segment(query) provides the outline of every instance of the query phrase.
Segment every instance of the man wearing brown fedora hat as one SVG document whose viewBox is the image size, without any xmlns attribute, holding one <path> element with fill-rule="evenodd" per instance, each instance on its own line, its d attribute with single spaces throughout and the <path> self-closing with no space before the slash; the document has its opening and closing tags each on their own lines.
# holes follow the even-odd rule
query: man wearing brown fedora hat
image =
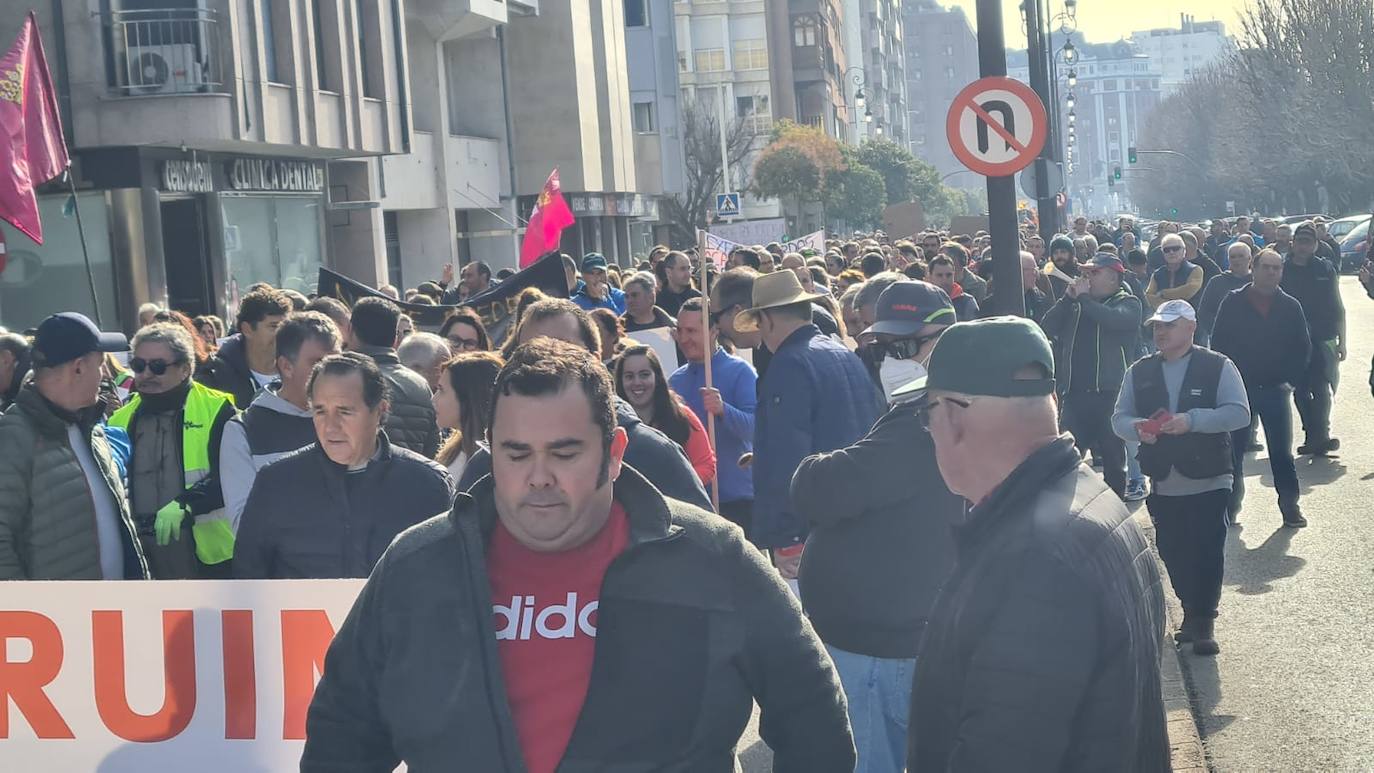
<svg viewBox="0 0 1374 773">
<path fill-rule="evenodd" d="M 820 296 L 805 292 L 794 272 L 783 271 L 756 277 L 752 287 L 752 307 L 736 314 L 732 328 L 743 333 L 758 331 L 766 348 L 774 354 L 760 382 L 755 430 L 753 471 L 755 504 L 752 539 L 760 548 L 770 549 L 781 573 L 789 580 L 796 579 L 807 531 L 805 523 L 797 514 L 790 500 L 790 482 L 801 461 L 808 456 L 849 446 L 865 435 L 884 410 L 884 401 L 858 358 L 842 344 L 824 335 L 812 322 L 812 301 Z"/>
</svg>

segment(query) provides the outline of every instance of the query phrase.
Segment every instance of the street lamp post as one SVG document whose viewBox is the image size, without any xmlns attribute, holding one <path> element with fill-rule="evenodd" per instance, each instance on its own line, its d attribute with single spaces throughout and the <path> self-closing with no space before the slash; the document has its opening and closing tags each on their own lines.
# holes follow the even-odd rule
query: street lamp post
<svg viewBox="0 0 1374 773">
<path fill-rule="evenodd" d="M 853 66 L 844 71 L 841 77 L 841 81 L 851 81 L 855 84 L 856 88 L 853 94 L 853 130 L 856 143 L 859 138 L 859 111 L 863 112 L 862 120 L 867 124 L 871 124 L 873 120 L 873 112 L 867 107 L 864 89 L 867 84 L 866 72 L 862 66 Z M 878 133 L 881 134 L 881 126 Z"/>
</svg>

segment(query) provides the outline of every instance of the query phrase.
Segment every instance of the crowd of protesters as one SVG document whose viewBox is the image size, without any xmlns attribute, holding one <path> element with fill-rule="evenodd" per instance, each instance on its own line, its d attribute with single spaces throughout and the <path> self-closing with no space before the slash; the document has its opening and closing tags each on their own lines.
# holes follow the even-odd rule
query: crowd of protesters
<svg viewBox="0 0 1374 773">
<path fill-rule="evenodd" d="M 1114 227 L 1080 218 L 1048 243 L 1024 226 L 1019 259 L 1025 318 L 997 316 L 989 234 L 926 233 L 827 241 L 825 252 L 785 253 L 780 243 L 736 248 L 719 268 L 693 251 L 655 247 L 641 264 L 620 268 L 598 253 L 564 257 L 566 299 L 524 289 L 506 340 L 494 340 L 475 311 L 457 306 L 438 327 L 419 330 L 392 299 L 449 306 L 489 291 L 512 275 L 476 261 L 402 293 L 389 285 L 353 304 L 256 285 L 239 301 L 232 324 L 147 305 L 131 340 L 76 313 L 53 314 L 29 335 L 0 333 L 0 579 L 370 578 L 333 644 L 310 713 L 303 770 L 441 768 L 461 759 L 474 769 L 614 769 L 729 770 L 753 702 L 778 770 L 1166 770 L 1170 761 L 1158 669 L 1165 626 L 1161 582 L 1125 502 L 1145 500 L 1185 620 L 1175 640 L 1213 655 L 1225 535 L 1243 505 L 1244 457 L 1262 423 L 1285 526 L 1305 526 L 1291 442 L 1289 394 L 1307 432 L 1298 453 L 1325 456 L 1340 448 L 1329 427 L 1337 365 L 1346 355 L 1344 309 L 1318 223 L 1282 230 L 1244 218 L 1205 229 L 1164 222 L 1149 240 L 1125 217 Z M 636 335 L 666 330 L 679 365 Z"/>
</svg>

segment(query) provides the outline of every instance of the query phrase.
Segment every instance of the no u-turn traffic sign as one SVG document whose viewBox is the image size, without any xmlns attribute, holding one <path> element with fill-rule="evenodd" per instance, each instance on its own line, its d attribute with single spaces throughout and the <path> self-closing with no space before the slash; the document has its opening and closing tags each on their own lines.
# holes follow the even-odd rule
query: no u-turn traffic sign
<svg viewBox="0 0 1374 773">
<path fill-rule="evenodd" d="M 955 156 L 972 171 L 991 177 L 1009 176 L 1028 166 L 1039 154 L 1045 142 L 1048 129 L 1048 119 L 1042 102 L 1030 87 L 1023 83 L 1006 77 L 987 77 L 974 82 L 962 90 L 954 99 L 947 118 L 947 136 Z"/>
</svg>

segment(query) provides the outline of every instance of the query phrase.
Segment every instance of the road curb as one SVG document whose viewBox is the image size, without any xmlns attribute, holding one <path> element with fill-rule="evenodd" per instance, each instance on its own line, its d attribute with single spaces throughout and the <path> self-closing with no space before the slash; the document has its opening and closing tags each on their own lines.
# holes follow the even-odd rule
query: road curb
<svg viewBox="0 0 1374 773">
<path fill-rule="evenodd" d="M 1164 588 L 1167 621 L 1166 639 L 1162 645 L 1161 668 L 1161 684 L 1170 745 L 1171 769 L 1177 773 L 1211 773 L 1208 765 L 1183 667 L 1183 654 L 1172 640 L 1172 633 L 1181 624 L 1182 608 L 1173 592 L 1166 568 L 1158 554 L 1153 526 L 1143 505 L 1134 513 L 1152 546 L 1152 555 L 1158 567 Z"/>
</svg>

